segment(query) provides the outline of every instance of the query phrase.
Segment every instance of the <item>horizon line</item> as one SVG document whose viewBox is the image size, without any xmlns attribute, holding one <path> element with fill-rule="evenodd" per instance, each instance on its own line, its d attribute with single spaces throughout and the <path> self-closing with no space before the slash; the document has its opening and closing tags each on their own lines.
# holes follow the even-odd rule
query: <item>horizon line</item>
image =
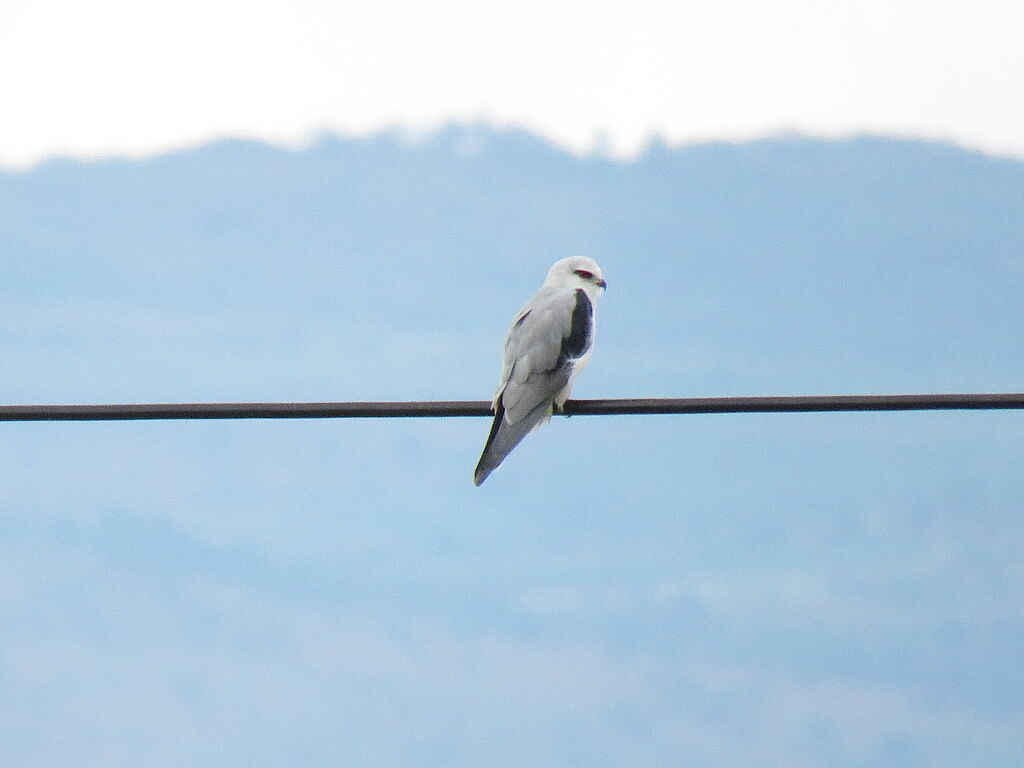
<svg viewBox="0 0 1024 768">
<path fill-rule="evenodd" d="M 557 151 L 581 160 L 590 159 L 622 164 L 634 163 L 657 149 L 678 152 L 691 148 L 718 145 L 744 146 L 766 143 L 804 142 L 811 143 L 849 143 L 866 140 L 915 143 L 945 147 L 997 161 L 1024 163 L 1024 153 L 995 150 L 949 136 L 860 128 L 841 131 L 815 131 L 783 126 L 767 130 L 717 135 L 696 135 L 684 138 L 673 138 L 656 129 L 651 130 L 628 151 L 612 148 L 608 131 L 596 131 L 587 146 L 577 146 L 548 132 L 520 123 L 483 119 L 468 120 L 451 119 L 422 126 L 392 122 L 364 130 L 334 126 L 311 127 L 298 136 L 289 137 L 271 132 L 249 131 L 215 132 L 191 138 L 153 143 L 145 148 L 133 149 L 110 148 L 91 150 L 62 149 L 18 159 L 0 156 L 0 173 L 21 175 L 32 172 L 49 163 L 72 162 L 83 164 L 97 164 L 107 162 L 145 162 L 234 142 L 245 143 L 296 154 L 308 151 L 328 141 L 369 142 L 390 139 L 397 145 L 414 149 L 437 141 L 449 133 L 461 134 L 458 138 L 472 138 L 475 132 L 493 136 L 526 135 Z M 463 151 L 464 157 L 479 154 L 485 147 Z"/>
</svg>

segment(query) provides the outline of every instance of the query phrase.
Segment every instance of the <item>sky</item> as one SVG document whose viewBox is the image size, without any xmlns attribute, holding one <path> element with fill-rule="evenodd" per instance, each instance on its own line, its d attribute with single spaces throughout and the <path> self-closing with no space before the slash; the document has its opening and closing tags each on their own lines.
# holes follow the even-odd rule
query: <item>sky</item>
<svg viewBox="0 0 1024 768">
<path fill-rule="evenodd" d="M 0 0 L 0 165 L 23 168 L 54 154 L 144 156 L 225 136 L 246 136 L 297 146 L 325 132 L 362 135 L 397 126 L 415 136 L 452 120 L 529 128 L 574 151 L 629 155 L 657 134 L 671 143 L 744 138 L 795 132 L 824 137 L 868 132 L 945 140 L 994 154 L 1024 157 L 1024 5 L 1016 0 L 980 0 L 974 3 L 903 0 L 668 2 L 649 0 L 604 5 L 581 1 L 505 3 L 470 1 L 343 3 L 309 0 L 272 3 L 228 0 L 181 0 L 175 4 L 115 0 Z"/>
</svg>

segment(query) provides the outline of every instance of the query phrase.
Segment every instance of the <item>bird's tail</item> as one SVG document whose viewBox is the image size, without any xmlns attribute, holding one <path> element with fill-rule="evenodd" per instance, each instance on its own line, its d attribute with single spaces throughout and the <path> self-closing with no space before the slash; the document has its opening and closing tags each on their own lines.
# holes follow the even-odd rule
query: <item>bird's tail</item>
<svg viewBox="0 0 1024 768">
<path fill-rule="evenodd" d="M 549 402 L 542 403 L 518 422 L 512 424 L 505 420 L 505 411 L 500 396 L 497 402 L 495 417 L 489 435 L 474 473 L 474 485 L 480 486 L 493 470 L 497 468 L 507 456 L 531 430 L 550 416 L 551 406 Z"/>
</svg>

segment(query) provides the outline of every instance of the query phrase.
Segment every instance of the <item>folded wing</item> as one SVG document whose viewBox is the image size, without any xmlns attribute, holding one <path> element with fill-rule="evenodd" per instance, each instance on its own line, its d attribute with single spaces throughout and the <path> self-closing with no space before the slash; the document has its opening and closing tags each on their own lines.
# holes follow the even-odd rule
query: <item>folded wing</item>
<svg viewBox="0 0 1024 768">
<path fill-rule="evenodd" d="M 555 289 L 546 287 L 541 289 L 521 311 L 509 331 L 506 341 L 502 379 L 494 402 L 495 416 L 489 436 L 474 474 L 474 483 L 479 486 L 527 434 L 550 417 L 555 398 L 569 386 L 575 365 L 589 351 L 593 336 L 593 307 L 584 290 Z"/>
</svg>

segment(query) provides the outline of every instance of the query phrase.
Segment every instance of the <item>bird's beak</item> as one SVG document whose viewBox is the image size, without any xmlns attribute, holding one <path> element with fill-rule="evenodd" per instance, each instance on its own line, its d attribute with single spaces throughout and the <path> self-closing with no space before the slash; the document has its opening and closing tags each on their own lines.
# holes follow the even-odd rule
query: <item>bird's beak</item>
<svg viewBox="0 0 1024 768">
<path fill-rule="evenodd" d="M 596 284 L 603 289 L 606 289 L 606 280 L 602 279 L 596 282 Z"/>
</svg>

